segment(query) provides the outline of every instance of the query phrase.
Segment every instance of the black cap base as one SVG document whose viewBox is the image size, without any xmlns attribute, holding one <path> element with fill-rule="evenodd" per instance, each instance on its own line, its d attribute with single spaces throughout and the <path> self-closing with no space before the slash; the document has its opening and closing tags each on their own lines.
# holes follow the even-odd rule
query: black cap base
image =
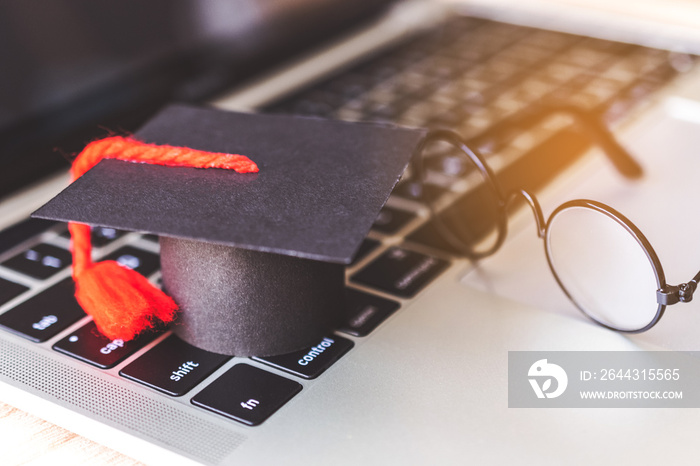
<svg viewBox="0 0 700 466">
<path fill-rule="evenodd" d="M 239 356 L 267 356 L 283 354 L 309 347 L 337 328 L 343 313 L 344 265 L 310 260 L 272 253 L 254 251 L 198 241 L 161 237 L 161 267 L 165 289 L 179 305 L 180 311 L 172 329 L 181 339 L 197 347 L 216 353 Z"/>
</svg>

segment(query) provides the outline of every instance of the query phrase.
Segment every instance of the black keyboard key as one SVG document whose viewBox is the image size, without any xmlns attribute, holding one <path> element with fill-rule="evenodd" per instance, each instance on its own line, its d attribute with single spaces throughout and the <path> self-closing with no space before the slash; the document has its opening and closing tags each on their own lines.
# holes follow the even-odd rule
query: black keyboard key
<svg viewBox="0 0 700 466">
<path fill-rule="evenodd" d="M 300 391 L 303 387 L 299 383 L 246 364 L 237 364 L 195 396 L 191 401 L 195 405 L 251 426 L 259 425 L 280 408 Z"/>
<path fill-rule="evenodd" d="M 172 396 L 181 396 L 190 390 L 227 361 L 231 357 L 206 351 L 195 347 L 183 341 L 175 335 L 171 335 L 122 369 L 120 375 Z"/>
<path fill-rule="evenodd" d="M 142 238 L 149 241 L 156 243 L 159 243 L 159 237 L 158 235 L 150 234 L 142 234 Z"/>
<path fill-rule="evenodd" d="M 96 247 L 103 247 L 117 239 L 123 236 L 127 232 L 120 230 L 115 229 L 107 227 L 93 227 L 91 233 L 92 245 Z"/>
<path fill-rule="evenodd" d="M 91 228 L 91 242 L 93 247 L 104 247 L 127 233 L 125 231 L 107 227 L 98 227 L 100 226 Z M 67 238 L 70 238 L 70 233 L 67 231 L 60 235 Z"/>
<path fill-rule="evenodd" d="M 380 212 L 380 213 L 373 225 L 373 230 L 386 234 L 394 234 L 396 233 L 416 217 L 415 214 L 406 211 L 384 206 Z"/>
<path fill-rule="evenodd" d="M 97 329 L 96 324 L 92 321 L 85 325 L 53 345 L 53 349 L 100 368 L 105 369 L 111 368 L 132 354 L 154 338 L 155 334 L 151 332 L 145 332 L 130 342 L 119 339 L 110 339 L 102 335 Z"/>
<path fill-rule="evenodd" d="M 42 243 L 35 246 L 14 256 L 1 264 L 4 266 L 37 279 L 47 279 L 71 264 L 71 255 L 69 251 L 49 244 Z"/>
<path fill-rule="evenodd" d="M 361 244 L 351 264 L 349 265 L 353 265 L 365 258 L 369 254 L 377 248 L 381 243 L 380 241 L 373 239 L 369 238 L 365 238 Z"/>
<path fill-rule="evenodd" d="M 448 241 L 445 237 L 437 223 L 431 221 L 425 223 L 415 230 L 410 233 L 405 239 L 410 242 L 415 243 L 458 256 L 464 255 L 457 247 Z M 493 230 L 483 230 L 493 226 L 495 220 L 492 216 L 478 217 L 475 215 L 465 218 L 465 224 L 469 225 L 470 230 L 474 232 L 475 236 L 474 240 L 469 242 L 475 244 L 484 237 L 478 233 L 488 233 Z M 472 204 L 468 197 L 458 199 L 458 201 L 450 206 L 443 212 L 450 213 L 453 211 L 461 211 L 463 206 L 467 204 Z"/>
<path fill-rule="evenodd" d="M 449 263 L 438 258 L 398 247 L 392 247 L 353 276 L 351 280 L 398 296 L 407 298 L 412 297 L 446 269 Z"/>
<path fill-rule="evenodd" d="M 282 355 L 261 358 L 255 357 L 253 359 L 306 379 L 312 379 L 317 377 L 326 370 L 349 350 L 353 347 L 354 343 L 347 339 L 335 335 L 325 338 L 313 347 Z"/>
<path fill-rule="evenodd" d="M 6 312 L 0 315 L 0 326 L 36 342 L 42 342 L 56 335 L 85 316 L 85 314 L 74 298 L 74 286 L 71 278 L 67 278 Z"/>
<path fill-rule="evenodd" d="M 451 177 L 456 177 L 464 175 L 467 171 L 471 169 L 473 165 L 462 156 L 453 154 L 448 154 L 429 158 L 425 163 L 426 168 Z"/>
<path fill-rule="evenodd" d="M 445 188 L 432 184 L 423 184 L 417 181 L 410 180 L 399 183 L 394 190 L 393 194 L 403 198 L 420 202 L 434 202 L 447 191 Z"/>
<path fill-rule="evenodd" d="M 411 233 L 405 238 L 409 241 L 414 242 L 456 255 L 460 255 L 464 253 L 447 239 L 443 232 L 445 230 L 451 231 L 455 237 L 459 237 L 465 245 L 476 245 L 485 240 L 494 233 L 498 224 L 499 213 L 494 200 L 486 185 L 483 184 L 477 188 L 471 190 L 440 212 L 442 224 L 432 218 Z"/>
<path fill-rule="evenodd" d="M 159 269 L 160 265 L 159 255 L 129 246 L 125 246 L 110 254 L 102 260 L 113 260 L 124 266 L 135 270 L 139 273 L 145 276 L 149 276 Z"/>
<path fill-rule="evenodd" d="M 345 302 L 346 320 L 339 330 L 354 336 L 361 337 L 365 336 L 372 332 L 375 328 L 400 307 L 398 302 L 390 300 L 357 290 L 349 288 L 345 292 Z"/>
<path fill-rule="evenodd" d="M 58 222 L 47 220 L 30 218 L 14 225 L 0 232 L 0 254 L 6 252 L 30 238 L 41 233 L 58 224 Z"/>
<path fill-rule="evenodd" d="M 28 288 L 22 285 L 0 278 L 0 306 L 4 304 L 22 293 L 28 289 Z"/>
<path fill-rule="evenodd" d="M 464 115 L 457 111 L 443 111 L 437 116 L 436 116 L 430 120 L 429 125 L 432 128 L 442 128 L 451 129 L 456 127 L 468 119 Z M 435 112 L 436 114 L 439 112 Z"/>
</svg>

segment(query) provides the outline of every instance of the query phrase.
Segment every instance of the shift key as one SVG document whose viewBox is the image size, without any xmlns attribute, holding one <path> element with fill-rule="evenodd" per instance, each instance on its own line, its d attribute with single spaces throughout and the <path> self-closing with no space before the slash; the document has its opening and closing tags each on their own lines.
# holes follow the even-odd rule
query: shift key
<svg viewBox="0 0 700 466">
<path fill-rule="evenodd" d="M 18 334 L 35 342 L 43 342 L 53 337 L 85 316 L 82 309 L 74 298 L 74 285 L 71 278 L 67 278 L 0 315 L 0 326 L 14 333 Z"/>
<path fill-rule="evenodd" d="M 180 396 L 186 393 L 203 380 L 229 359 L 229 356 L 209 352 L 195 347 L 181 340 L 176 335 L 171 335 L 121 370 L 120 375 L 172 396 Z"/>
</svg>

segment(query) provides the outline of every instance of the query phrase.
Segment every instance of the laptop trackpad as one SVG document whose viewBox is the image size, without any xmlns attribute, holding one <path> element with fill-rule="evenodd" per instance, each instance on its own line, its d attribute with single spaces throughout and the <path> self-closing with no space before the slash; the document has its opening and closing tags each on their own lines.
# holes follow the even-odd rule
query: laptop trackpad
<svg viewBox="0 0 700 466">
<path fill-rule="evenodd" d="M 668 283 L 674 285 L 689 281 L 700 269 L 700 218 L 697 214 L 700 195 L 700 102 L 670 97 L 661 105 L 622 133 L 621 140 L 630 151 L 643 165 L 646 175 L 639 181 L 624 180 L 600 154 L 591 154 L 586 163 L 546 192 L 540 200 L 546 217 L 559 205 L 568 200 L 582 198 L 597 200 L 607 204 L 624 214 L 641 229 L 659 256 Z M 585 319 L 560 290 L 548 267 L 542 241 L 536 237 L 533 220 L 518 231 L 511 231 L 508 241 L 496 255 L 484 261 L 465 275 L 462 281 L 466 285 L 514 299 L 550 312 L 565 314 Z M 630 338 L 673 350 L 700 350 L 697 334 L 700 330 L 700 299 L 690 303 L 670 306 L 659 323 L 647 332 Z"/>
</svg>

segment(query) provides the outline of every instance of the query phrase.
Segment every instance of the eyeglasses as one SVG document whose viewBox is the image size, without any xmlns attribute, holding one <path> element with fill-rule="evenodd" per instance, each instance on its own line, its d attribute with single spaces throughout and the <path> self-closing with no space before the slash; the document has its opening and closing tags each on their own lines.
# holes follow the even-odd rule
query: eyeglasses
<svg viewBox="0 0 700 466">
<path fill-rule="evenodd" d="M 690 301 L 700 279 L 700 272 L 686 284 L 668 285 L 658 256 L 642 232 L 627 218 L 611 207 L 596 201 L 580 199 L 561 204 L 546 220 L 536 197 L 524 189 L 515 189 L 504 195 L 498 180 L 481 155 L 472 149 L 454 132 L 447 130 L 432 130 L 417 150 L 413 168 L 420 176 L 422 185 L 426 184 L 426 172 L 423 168 L 425 147 L 440 142 L 452 145 L 471 167 L 468 172 L 469 191 L 454 203 L 442 205 L 438 202 L 427 202 L 433 216 L 433 223 L 450 247 L 472 260 L 477 260 L 495 253 L 502 245 L 507 235 L 508 209 L 515 204 L 524 202 L 529 205 L 535 217 L 538 236 L 544 240 L 545 253 L 552 273 L 566 295 L 586 315 L 600 325 L 620 332 L 637 333 L 647 331 L 659 321 L 668 305 Z M 616 141 L 605 127 L 578 109 L 560 108 L 541 113 L 541 117 L 554 112 L 564 112 L 571 115 L 591 133 L 618 170 L 625 176 L 634 177 L 641 175 L 641 167 Z"/>
</svg>

